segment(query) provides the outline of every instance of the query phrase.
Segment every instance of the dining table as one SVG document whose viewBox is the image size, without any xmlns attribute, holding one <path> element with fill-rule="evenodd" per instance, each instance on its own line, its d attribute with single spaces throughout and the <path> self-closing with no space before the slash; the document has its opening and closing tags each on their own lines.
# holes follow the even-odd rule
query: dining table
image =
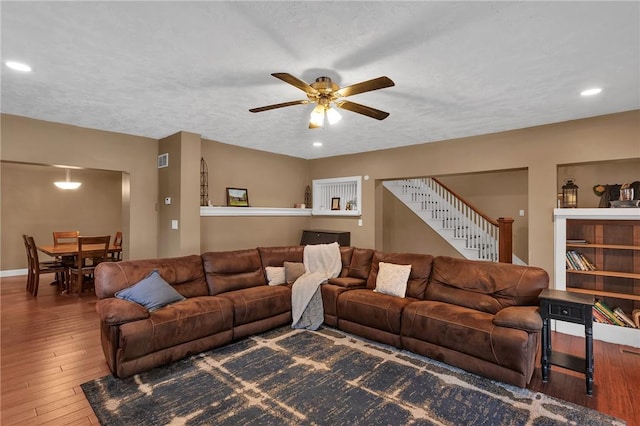
<svg viewBox="0 0 640 426">
<path fill-rule="evenodd" d="M 38 245 L 36 249 L 52 257 L 68 257 L 75 259 L 79 252 L 78 245 L 77 243 L 65 243 L 67 244 L 49 245 Z M 83 251 L 94 251 L 102 250 L 103 245 L 99 244 L 85 244 L 83 247 Z M 63 289 L 63 294 L 68 293 L 69 290 L 68 285 L 70 283 L 65 283 L 66 280 L 58 281 L 58 277 L 55 278 L 57 279 L 50 284 L 54 285 L 58 285 L 62 284 Z M 122 252 L 122 246 L 112 244 L 111 242 L 108 249 L 108 253 L 118 253 Z"/>
<path fill-rule="evenodd" d="M 67 244 L 60 244 L 56 246 L 52 244 L 50 245 L 38 245 L 37 248 L 41 252 L 53 257 L 66 256 L 73 257 L 78 255 L 78 247 L 77 243 L 71 243 Z M 90 251 L 99 250 L 103 247 L 99 243 L 94 245 L 84 245 L 84 251 Z M 108 253 L 118 253 L 122 252 L 122 247 L 112 244 L 111 243 L 108 249 Z"/>
</svg>

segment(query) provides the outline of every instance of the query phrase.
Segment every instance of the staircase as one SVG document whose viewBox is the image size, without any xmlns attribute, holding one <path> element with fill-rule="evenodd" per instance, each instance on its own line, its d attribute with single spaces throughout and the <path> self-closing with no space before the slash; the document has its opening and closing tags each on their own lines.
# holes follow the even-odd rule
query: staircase
<svg viewBox="0 0 640 426">
<path fill-rule="evenodd" d="M 465 258 L 475 260 L 512 262 L 518 264 L 525 264 L 522 260 L 511 254 L 511 227 L 512 219 L 505 219 L 491 220 L 461 199 L 434 178 L 421 178 L 390 181 L 383 182 L 384 187 L 400 200 Z M 499 241 L 502 241 L 503 248 L 502 259 L 500 252 Z M 500 227 L 503 227 L 503 240 L 500 239 Z"/>
</svg>

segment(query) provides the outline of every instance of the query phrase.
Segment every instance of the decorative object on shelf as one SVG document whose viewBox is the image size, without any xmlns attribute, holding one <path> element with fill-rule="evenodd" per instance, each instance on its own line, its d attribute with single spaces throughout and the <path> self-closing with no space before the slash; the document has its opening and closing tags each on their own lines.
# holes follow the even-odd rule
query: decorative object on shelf
<svg viewBox="0 0 640 426">
<path fill-rule="evenodd" d="M 210 205 L 208 194 L 208 167 L 206 162 L 203 157 L 201 157 L 200 164 L 200 206 L 205 206 Z"/>
<path fill-rule="evenodd" d="M 623 184 L 615 184 L 599 185 L 605 187 L 599 202 L 598 207 L 602 208 L 617 207 L 639 207 L 637 202 L 640 198 L 640 181 L 634 181 L 634 182 Z"/>
<path fill-rule="evenodd" d="M 243 188 L 226 188 L 227 200 L 227 206 L 234 207 L 249 207 L 248 194 L 248 190 Z"/>
<path fill-rule="evenodd" d="M 574 182 L 572 178 L 565 179 L 565 183 L 562 187 L 562 191 L 561 208 L 577 208 L 578 204 L 578 186 Z"/>
<path fill-rule="evenodd" d="M 598 196 L 602 196 L 606 190 L 606 186 L 604 185 L 596 184 L 598 185 L 594 185 L 593 188 L 594 194 Z"/>
<path fill-rule="evenodd" d="M 635 208 L 640 207 L 640 200 L 611 200 L 610 204 L 612 208 Z"/>
<path fill-rule="evenodd" d="M 307 185 L 305 189 L 304 204 L 305 204 L 307 208 L 312 208 L 312 204 L 311 189 L 309 185 Z"/>
<path fill-rule="evenodd" d="M 339 197 L 335 197 L 331 199 L 331 210 L 340 210 L 340 199 Z"/>
<path fill-rule="evenodd" d="M 295 203 L 294 206 L 294 208 L 298 208 L 302 209 L 306 208 L 306 207 L 305 203 Z"/>
</svg>

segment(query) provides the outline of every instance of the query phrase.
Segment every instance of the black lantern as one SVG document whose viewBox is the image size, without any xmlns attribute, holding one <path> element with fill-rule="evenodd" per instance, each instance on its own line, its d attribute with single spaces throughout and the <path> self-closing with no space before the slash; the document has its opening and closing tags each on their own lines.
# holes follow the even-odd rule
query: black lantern
<svg viewBox="0 0 640 426">
<path fill-rule="evenodd" d="M 574 183 L 573 179 L 567 179 L 562 187 L 562 191 L 561 208 L 577 208 L 578 202 L 578 186 Z"/>
</svg>

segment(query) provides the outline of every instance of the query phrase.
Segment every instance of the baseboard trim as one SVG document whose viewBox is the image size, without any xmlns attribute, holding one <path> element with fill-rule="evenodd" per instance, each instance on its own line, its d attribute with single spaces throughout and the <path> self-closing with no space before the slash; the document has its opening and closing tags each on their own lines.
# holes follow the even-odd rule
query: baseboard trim
<svg viewBox="0 0 640 426">
<path fill-rule="evenodd" d="M 27 275 L 27 268 L 23 268 L 25 269 L 20 269 L 8 270 L 0 271 L 0 278 L 16 276 L 25 275 Z"/>
</svg>

